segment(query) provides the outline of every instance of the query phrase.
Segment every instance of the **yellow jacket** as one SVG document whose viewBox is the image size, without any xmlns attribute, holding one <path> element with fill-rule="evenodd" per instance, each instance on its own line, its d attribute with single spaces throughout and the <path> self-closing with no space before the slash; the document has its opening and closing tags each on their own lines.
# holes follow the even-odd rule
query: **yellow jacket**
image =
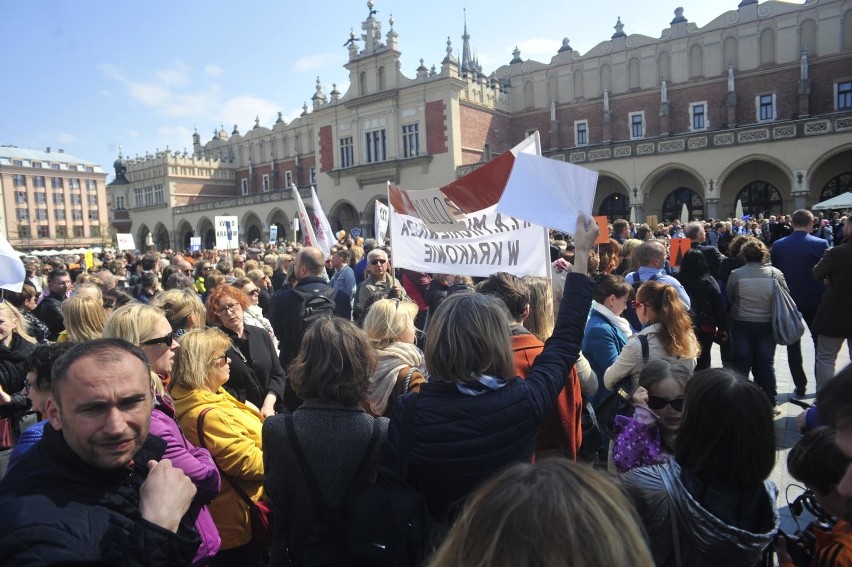
<svg viewBox="0 0 852 567">
<path fill-rule="evenodd" d="M 256 502 L 261 496 L 264 476 L 262 445 L 262 415 L 241 403 L 221 388 L 215 394 L 205 390 L 190 390 L 175 386 L 171 390 L 177 418 L 184 433 L 189 441 L 197 446 L 204 446 L 209 450 L 220 470 L 234 481 Z M 222 542 L 222 549 L 231 549 L 248 543 L 251 539 L 251 529 L 247 505 L 223 475 L 220 493 L 208 507 L 218 529 Z M 204 417 L 203 425 L 204 443 L 200 444 L 196 421 L 202 409 L 212 408 Z"/>
</svg>

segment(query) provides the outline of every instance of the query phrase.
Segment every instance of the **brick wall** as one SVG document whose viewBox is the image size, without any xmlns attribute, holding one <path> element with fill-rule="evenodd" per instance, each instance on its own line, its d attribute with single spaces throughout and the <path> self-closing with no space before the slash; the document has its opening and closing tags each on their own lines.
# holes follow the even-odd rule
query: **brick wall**
<svg viewBox="0 0 852 567">
<path fill-rule="evenodd" d="M 485 144 L 489 144 L 493 153 L 501 153 L 511 148 L 513 136 L 511 129 L 511 122 L 509 118 L 499 113 L 468 105 L 461 102 L 459 106 L 460 114 L 462 158 L 462 164 L 476 163 L 482 160 Z"/>
<path fill-rule="evenodd" d="M 321 126 L 319 133 L 319 151 L 321 164 L 320 171 L 323 172 L 327 172 L 334 169 L 334 145 L 332 137 L 332 131 L 331 126 Z"/>
<path fill-rule="evenodd" d="M 446 153 L 448 150 L 447 138 L 446 109 L 443 101 L 426 102 L 426 132 L 427 152 L 431 155 Z"/>
</svg>

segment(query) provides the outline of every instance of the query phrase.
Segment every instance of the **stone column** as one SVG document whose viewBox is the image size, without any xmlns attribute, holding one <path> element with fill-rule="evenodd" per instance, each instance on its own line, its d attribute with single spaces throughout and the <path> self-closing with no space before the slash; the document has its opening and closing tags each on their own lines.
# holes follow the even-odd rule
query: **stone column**
<svg viewBox="0 0 852 567">
<path fill-rule="evenodd" d="M 719 218 L 718 211 L 718 204 L 720 200 L 719 198 L 708 198 L 705 200 L 707 211 L 707 218 L 717 219 Z"/>
<path fill-rule="evenodd" d="M 799 170 L 794 172 L 792 183 L 792 189 L 791 193 L 794 199 L 794 210 L 806 208 L 806 199 L 809 195 L 808 174 L 807 170 Z"/>
</svg>

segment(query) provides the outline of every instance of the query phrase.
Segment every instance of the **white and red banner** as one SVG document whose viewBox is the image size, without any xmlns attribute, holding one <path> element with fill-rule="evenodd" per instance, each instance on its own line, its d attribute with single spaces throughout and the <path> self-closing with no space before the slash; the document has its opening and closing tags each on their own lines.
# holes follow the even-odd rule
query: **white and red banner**
<svg viewBox="0 0 852 567">
<path fill-rule="evenodd" d="M 300 194 L 297 187 L 293 184 L 291 187 L 297 202 L 300 225 L 303 231 L 303 239 L 305 244 L 309 246 L 318 247 L 317 239 L 311 222 Z"/>
<path fill-rule="evenodd" d="M 332 245 L 336 244 L 336 240 L 316 192 L 315 188 L 311 185 L 312 207 L 315 219 L 315 231 L 317 246 L 322 250 L 327 258 L 330 254 L 330 250 Z"/>
</svg>

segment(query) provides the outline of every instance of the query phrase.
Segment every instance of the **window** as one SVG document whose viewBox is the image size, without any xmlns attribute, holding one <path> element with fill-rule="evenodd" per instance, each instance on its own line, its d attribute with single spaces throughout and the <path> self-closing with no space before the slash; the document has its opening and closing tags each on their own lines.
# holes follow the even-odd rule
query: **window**
<svg viewBox="0 0 852 567">
<path fill-rule="evenodd" d="M 285 171 L 285 187 L 290 188 L 293 183 L 293 176 L 292 171 L 287 170 L 289 171 Z"/>
<path fill-rule="evenodd" d="M 95 220 L 93 221 L 99 220 L 99 211 L 96 209 L 90 209 L 88 212 L 88 219 L 91 221 Z"/>
<path fill-rule="evenodd" d="M 94 172 L 94 168 L 91 166 L 85 166 L 84 170 L 87 172 Z"/>
<path fill-rule="evenodd" d="M 71 204 L 74 205 L 81 205 L 81 196 L 77 194 L 71 194 L 70 196 Z"/>
<path fill-rule="evenodd" d="M 87 179 L 86 182 L 86 186 L 87 190 L 97 190 L 97 184 L 95 180 Z"/>
<path fill-rule="evenodd" d="M 758 121 L 770 121 L 775 119 L 775 94 L 767 94 L 765 95 L 759 95 L 756 99 L 756 105 L 758 112 Z"/>
<path fill-rule="evenodd" d="M 88 195 L 87 198 L 87 202 L 89 206 L 97 206 L 98 202 L 97 196 L 95 195 Z"/>
<path fill-rule="evenodd" d="M 48 238 L 50 237 L 50 233 L 49 226 L 39 226 L 37 230 L 38 237 L 41 238 Z"/>
<path fill-rule="evenodd" d="M 836 110 L 852 109 L 852 81 L 844 81 L 836 84 Z"/>
<path fill-rule="evenodd" d="M 78 209 L 74 209 L 73 211 L 72 209 L 72 219 L 75 220 L 82 220 L 82 211 Z"/>
<path fill-rule="evenodd" d="M 404 157 L 409 158 L 419 156 L 419 124 L 415 123 L 415 124 L 404 125 L 402 128 L 403 142 L 403 151 Z"/>
<path fill-rule="evenodd" d="M 42 163 L 37 161 L 33 161 L 32 163 L 32 167 L 35 168 L 42 168 Z"/>
<path fill-rule="evenodd" d="M 69 186 L 71 190 L 75 190 L 79 191 L 80 189 L 80 180 L 78 179 L 70 179 L 69 182 Z"/>
<path fill-rule="evenodd" d="M 47 220 L 47 210 L 45 209 L 37 209 L 35 210 L 36 216 L 35 214 L 36 220 L 42 221 L 43 220 Z"/>
<path fill-rule="evenodd" d="M 269 176 L 270 175 L 267 174 L 263 175 L 262 184 L 263 192 L 269 192 L 270 190 L 270 181 Z"/>
<path fill-rule="evenodd" d="M 316 167 L 311 167 L 309 170 L 310 181 L 310 185 L 315 186 L 316 186 L 317 182 Z"/>
<path fill-rule="evenodd" d="M 339 139 L 340 165 L 341 168 L 347 168 L 354 165 L 353 138 L 351 136 Z"/>
<path fill-rule="evenodd" d="M 245 178 L 241 180 L 241 193 L 244 195 L 248 194 L 248 180 L 249 179 Z"/>
<path fill-rule="evenodd" d="M 23 163 L 22 160 L 13 160 L 13 166 L 23 167 Z"/>
<path fill-rule="evenodd" d="M 26 191 L 16 191 L 15 193 L 16 199 L 16 203 L 19 204 L 27 204 L 28 200 Z"/>
<path fill-rule="evenodd" d="M 29 218 L 28 209 L 26 208 L 17 208 L 16 211 L 16 216 L 18 221 L 26 220 Z"/>
<path fill-rule="evenodd" d="M 56 205 L 64 205 L 65 203 L 64 199 L 64 195 L 61 193 L 54 193 L 53 196 L 53 203 Z"/>
<path fill-rule="evenodd" d="M 576 121 L 575 124 L 575 145 L 580 146 L 584 146 L 588 144 L 588 121 Z"/>
<path fill-rule="evenodd" d="M 33 176 L 33 186 L 37 188 L 44 188 L 45 186 L 45 177 L 43 176 Z"/>
<path fill-rule="evenodd" d="M 56 226 L 56 238 L 58 238 L 62 239 L 67 238 L 67 227 L 65 226 L 59 225 L 61 226 Z"/>
<path fill-rule="evenodd" d="M 56 163 L 50 163 L 51 169 L 58 170 L 60 169 L 60 164 Z"/>
<path fill-rule="evenodd" d="M 21 238 L 30 238 L 31 236 L 31 230 L 29 226 L 25 225 L 19 225 L 18 228 L 18 237 Z"/>
<path fill-rule="evenodd" d="M 125 197 L 123 196 L 116 196 L 115 201 L 115 206 L 116 210 L 124 210 L 126 206 L 125 203 Z"/>
<path fill-rule="evenodd" d="M 89 231 L 90 229 L 90 237 L 100 237 L 100 227 L 95 225 L 91 225 Z"/>
<path fill-rule="evenodd" d="M 53 177 L 52 180 L 52 188 L 55 189 L 63 189 L 63 179 L 59 177 Z"/>
<path fill-rule="evenodd" d="M 707 106 L 706 102 L 690 103 L 691 129 L 693 131 L 705 130 L 708 126 L 706 116 L 706 110 Z"/>
<path fill-rule="evenodd" d="M 635 112 L 629 114 L 630 130 L 630 139 L 638 139 L 643 138 L 645 134 L 644 123 L 644 112 Z"/>
<path fill-rule="evenodd" d="M 68 168 L 71 171 L 78 171 L 78 166 L 76 165 L 69 165 Z"/>
<path fill-rule="evenodd" d="M 84 227 L 82 226 L 74 226 L 73 229 L 73 235 L 75 238 L 79 238 L 83 237 L 84 233 Z"/>
<path fill-rule="evenodd" d="M 66 218 L 66 214 L 64 209 L 54 209 L 54 213 L 55 220 L 60 221 L 64 221 Z"/>
<path fill-rule="evenodd" d="M 21 187 L 26 186 L 26 176 L 17 174 L 13 176 L 14 185 L 17 187 Z"/>
<path fill-rule="evenodd" d="M 374 130 L 365 133 L 365 162 L 372 163 L 386 160 L 386 130 L 382 128 Z"/>
<path fill-rule="evenodd" d="M 39 205 L 43 205 L 46 204 L 46 198 L 45 193 L 41 192 L 36 192 L 35 194 L 34 192 L 34 197 L 35 203 Z"/>
</svg>

